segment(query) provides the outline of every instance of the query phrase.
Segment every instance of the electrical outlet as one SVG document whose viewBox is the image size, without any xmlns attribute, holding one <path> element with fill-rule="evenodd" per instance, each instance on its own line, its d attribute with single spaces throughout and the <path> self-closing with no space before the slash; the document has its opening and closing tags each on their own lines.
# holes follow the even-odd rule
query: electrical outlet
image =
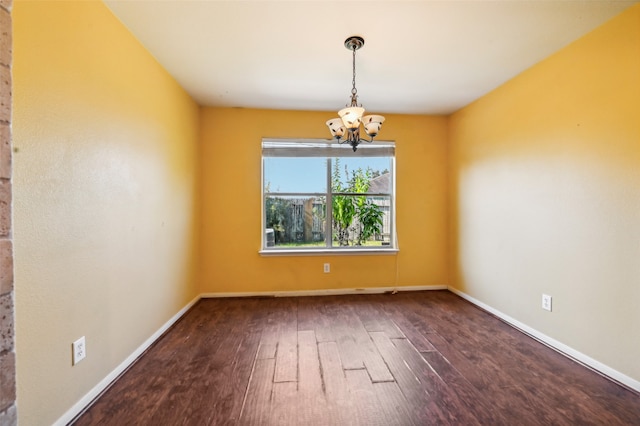
<svg viewBox="0 0 640 426">
<path fill-rule="evenodd" d="M 549 295 L 543 294 L 542 297 L 542 309 L 546 310 L 550 312 L 552 311 L 552 297 Z"/>
<path fill-rule="evenodd" d="M 86 357 L 86 347 L 85 336 L 81 337 L 72 344 L 72 365 L 76 364 Z"/>
<path fill-rule="evenodd" d="M 324 273 L 330 273 L 330 263 L 324 263 Z"/>
</svg>

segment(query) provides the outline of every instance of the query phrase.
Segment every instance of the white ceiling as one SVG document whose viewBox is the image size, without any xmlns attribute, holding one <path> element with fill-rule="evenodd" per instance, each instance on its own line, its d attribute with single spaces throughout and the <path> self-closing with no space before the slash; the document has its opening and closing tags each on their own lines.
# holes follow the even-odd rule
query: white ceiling
<svg viewBox="0 0 640 426">
<path fill-rule="evenodd" d="M 570 0 L 434 1 L 269 1 L 105 0 L 106 4 L 115 14 L 200 105 L 305 110 L 338 110 L 347 103 L 351 88 L 351 52 L 342 45 L 349 35 L 359 35 L 365 38 L 365 46 L 357 52 L 356 65 L 359 100 L 369 112 L 390 113 L 446 114 L 465 106 L 639 1 Z"/>
</svg>

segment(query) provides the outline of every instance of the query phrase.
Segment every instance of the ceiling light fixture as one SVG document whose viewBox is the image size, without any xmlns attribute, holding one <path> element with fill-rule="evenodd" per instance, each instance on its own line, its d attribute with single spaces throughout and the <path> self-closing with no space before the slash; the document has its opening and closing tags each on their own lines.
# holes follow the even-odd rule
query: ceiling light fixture
<svg viewBox="0 0 640 426">
<path fill-rule="evenodd" d="M 364 38 L 357 36 L 351 36 L 345 40 L 344 44 L 346 48 L 352 51 L 353 59 L 353 77 L 350 104 L 345 108 L 337 112 L 340 118 L 336 118 L 326 121 L 332 135 L 340 144 L 347 143 L 351 146 L 354 152 L 357 150 L 357 146 L 362 142 L 373 142 L 374 137 L 378 134 L 385 119 L 382 115 L 369 115 L 362 117 L 365 110 L 362 105 L 358 105 L 357 98 L 355 61 L 356 51 L 364 45 Z M 362 124 L 367 135 L 371 137 L 371 140 L 360 139 L 360 124 Z"/>
</svg>

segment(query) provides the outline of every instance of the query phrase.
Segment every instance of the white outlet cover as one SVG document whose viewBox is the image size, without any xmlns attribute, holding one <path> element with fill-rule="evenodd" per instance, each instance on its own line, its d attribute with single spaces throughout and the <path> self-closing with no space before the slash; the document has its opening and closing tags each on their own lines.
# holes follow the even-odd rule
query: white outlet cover
<svg viewBox="0 0 640 426">
<path fill-rule="evenodd" d="M 330 265 L 329 263 L 325 263 L 324 266 L 324 273 L 330 273 Z"/>
<path fill-rule="evenodd" d="M 546 310 L 550 312 L 552 311 L 552 297 L 549 295 L 543 294 L 542 297 L 542 309 Z"/>
<path fill-rule="evenodd" d="M 86 347 L 85 336 L 81 337 L 72 344 L 72 365 L 76 364 L 86 357 Z"/>
</svg>

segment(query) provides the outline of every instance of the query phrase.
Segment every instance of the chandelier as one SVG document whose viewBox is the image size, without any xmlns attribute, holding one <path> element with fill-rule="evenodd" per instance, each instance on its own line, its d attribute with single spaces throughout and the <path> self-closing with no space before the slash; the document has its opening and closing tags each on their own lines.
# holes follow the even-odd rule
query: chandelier
<svg viewBox="0 0 640 426">
<path fill-rule="evenodd" d="M 346 107 L 338 112 L 339 118 L 335 118 L 327 121 L 326 123 L 333 137 L 341 144 L 348 143 L 352 148 L 355 153 L 357 146 L 362 142 L 366 142 L 371 143 L 380 130 L 385 118 L 380 115 L 371 115 L 363 116 L 365 110 L 362 105 L 358 105 L 357 98 L 355 61 L 356 51 L 364 45 L 364 38 L 357 36 L 351 36 L 345 40 L 344 44 L 346 48 L 352 51 L 353 61 L 353 75 L 350 102 Z M 361 123 L 364 128 L 365 133 L 372 139 L 369 140 L 360 138 L 360 129 Z"/>
</svg>

